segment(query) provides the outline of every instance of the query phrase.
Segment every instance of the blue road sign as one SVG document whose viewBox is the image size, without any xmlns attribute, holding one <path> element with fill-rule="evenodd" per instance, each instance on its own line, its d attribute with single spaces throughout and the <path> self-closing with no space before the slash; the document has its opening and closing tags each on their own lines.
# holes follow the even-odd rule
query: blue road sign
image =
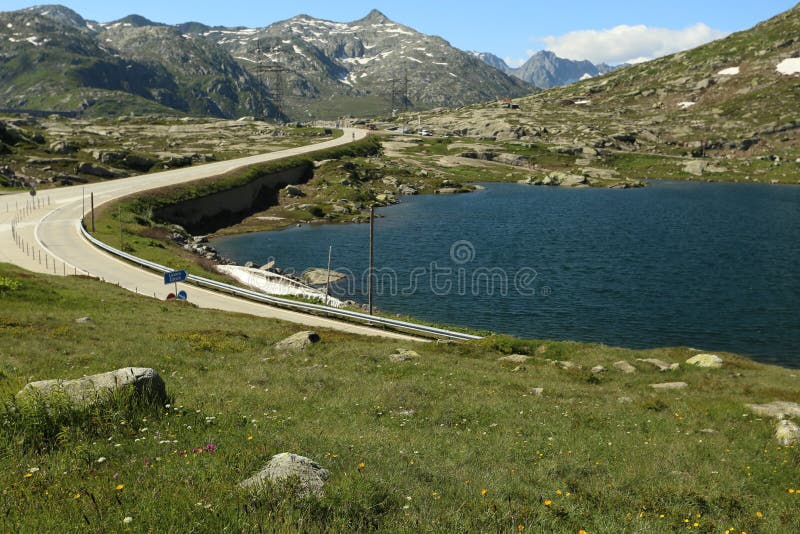
<svg viewBox="0 0 800 534">
<path fill-rule="evenodd" d="M 182 290 L 180 291 L 179 291 L 176 297 L 177 300 L 185 301 L 188 300 L 188 296 L 186 292 L 187 291 Z"/>
<path fill-rule="evenodd" d="M 168 272 L 164 274 L 164 284 L 171 284 L 184 281 L 187 277 L 187 274 L 185 270 L 180 270 L 176 271 Z"/>
</svg>

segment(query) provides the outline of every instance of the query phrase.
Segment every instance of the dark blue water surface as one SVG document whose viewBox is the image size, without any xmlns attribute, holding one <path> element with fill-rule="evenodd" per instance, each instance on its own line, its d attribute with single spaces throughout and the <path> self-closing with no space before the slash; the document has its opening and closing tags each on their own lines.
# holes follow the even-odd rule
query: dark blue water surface
<svg viewBox="0 0 800 534">
<path fill-rule="evenodd" d="M 762 360 L 800 368 L 800 187 L 682 182 L 651 182 L 647 188 L 630 190 L 541 188 L 514 184 L 488 184 L 485 191 L 455 196 L 422 196 L 404 199 L 401 204 L 379 210 L 375 226 L 376 307 L 385 312 L 409 314 L 426 320 L 490 330 L 524 337 L 589 341 L 636 348 L 683 345 L 709 350 L 738 352 Z M 222 254 L 242 263 L 276 258 L 279 266 L 300 271 L 310 267 L 326 267 L 329 244 L 333 246 L 333 268 L 352 273 L 350 279 L 336 288 L 344 297 L 366 301 L 361 284 L 368 262 L 368 224 L 354 225 L 318 225 L 218 239 L 214 244 Z"/>
</svg>

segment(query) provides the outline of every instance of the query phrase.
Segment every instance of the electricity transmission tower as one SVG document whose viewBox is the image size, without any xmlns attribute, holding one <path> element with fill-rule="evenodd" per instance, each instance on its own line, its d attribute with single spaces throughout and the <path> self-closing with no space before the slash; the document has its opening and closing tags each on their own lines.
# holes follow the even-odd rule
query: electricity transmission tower
<svg viewBox="0 0 800 534">
<path fill-rule="evenodd" d="M 267 97 L 265 93 L 266 88 L 269 92 L 269 97 L 273 104 L 278 114 L 280 114 L 284 101 L 284 73 L 288 71 L 287 68 L 277 63 L 267 63 L 268 59 L 268 55 L 262 47 L 260 38 L 257 42 L 252 54 L 255 56 L 255 73 L 259 82 L 256 106 L 256 112 L 260 114 L 260 118 L 264 118 L 267 114 L 265 113 Z M 272 49 L 272 51 L 277 51 L 277 49 Z"/>
</svg>

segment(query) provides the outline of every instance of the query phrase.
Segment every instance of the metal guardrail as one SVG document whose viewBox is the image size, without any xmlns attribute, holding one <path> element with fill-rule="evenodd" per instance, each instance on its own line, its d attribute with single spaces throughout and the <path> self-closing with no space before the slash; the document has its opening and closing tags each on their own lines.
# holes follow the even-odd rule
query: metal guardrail
<svg viewBox="0 0 800 534">
<path fill-rule="evenodd" d="M 472 340 L 483 339 L 479 336 L 463 333 L 356 312 L 334 308 L 322 305 L 309 304 L 267 295 L 213 280 L 189 274 L 187 280 L 199 286 L 231 294 L 243 298 L 279 307 L 307 313 L 331 315 L 361 323 L 365 323 L 369 326 L 381 325 L 421 334 L 459 340 Z M 174 270 L 158 264 L 129 254 L 110 246 L 91 235 L 79 220 L 80 231 L 87 240 L 99 248 L 140 266 L 163 273 Z"/>
</svg>

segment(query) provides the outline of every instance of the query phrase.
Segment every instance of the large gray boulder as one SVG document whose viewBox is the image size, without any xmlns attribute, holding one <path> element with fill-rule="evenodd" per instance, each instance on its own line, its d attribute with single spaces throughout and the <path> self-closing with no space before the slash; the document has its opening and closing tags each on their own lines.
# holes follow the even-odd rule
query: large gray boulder
<svg viewBox="0 0 800 534">
<path fill-rule="evenodd" d="M 505 363 L 522 364 L 527 362 L 530 358 L 529 356 L 520 354 L 513 354 L 501 357 L 496 360 L 500 362 Z"/>
<path fill-rule="evenodd" d="M 298 351 L 304 350 L 311 345 L 320 341 L 320 337 L 315 331 L 302 331 L 286 338 L 275 345 L 275 348 L 279 350 Z"/>
<path fill-rule="evenodd" d="M 268 482 L 275 484 L 285 484 L 296 481 L 298 493 L 303 496 L 314 494 L 320 495 L 326 480 L 330 477 L 330 473 L 314 461 L 306 457 L 291 453 L 285 452 L 273 456 L 262 470 L 239 484 L 240 487 L 254 490 L 258 490 Z"/>
<path fill-rule="evenodd" d="M 627 361 L 622 360 L 613 363 L 613 367 L 618 370 L 626 374 L 632 374 L 637 372 L 637 369 Z"/>
<path fill-rule="evenodd" d="M 758 415 L 780 419 L 787 417 L 800 417 L 800 404 L 786 401 L 776 401 L 766 404 L 748 404 L 747 407 L 753 412 Z"/>
<path fill-rule="evenodd" d="M 102 403 L 121 393 L 130 392 L 140 398 L 155 402 L 166 402 L 167 396 L 164 382 L 156 370 L 149 368 L 126 367 L 117 370 L 70 380 L 55 379 L 32 382 L 27 385 L 17 393 L 17 400 L 23 403 L 27 400 L 43 400 L 46 406 L 56 399 L 68 401 L 74 407 L 84 407 Z"/>
<path fill-rule="evenodd" d="M 113 178 L 118 176 L 115 172 L 100 166 L 87 162 L 83 162 L 76 167 L 76 172 L 82 174 L 87 174 L 93 176 L 104 178 Z"/>
<path fill-rule="evenodd" d="M 684 389 L 688 387 L 688 384 L 684 382 L 669 382 L 667 383 L 650 384 L 650 387 L 656 390 L 673 390 Z"/>
</svg>

